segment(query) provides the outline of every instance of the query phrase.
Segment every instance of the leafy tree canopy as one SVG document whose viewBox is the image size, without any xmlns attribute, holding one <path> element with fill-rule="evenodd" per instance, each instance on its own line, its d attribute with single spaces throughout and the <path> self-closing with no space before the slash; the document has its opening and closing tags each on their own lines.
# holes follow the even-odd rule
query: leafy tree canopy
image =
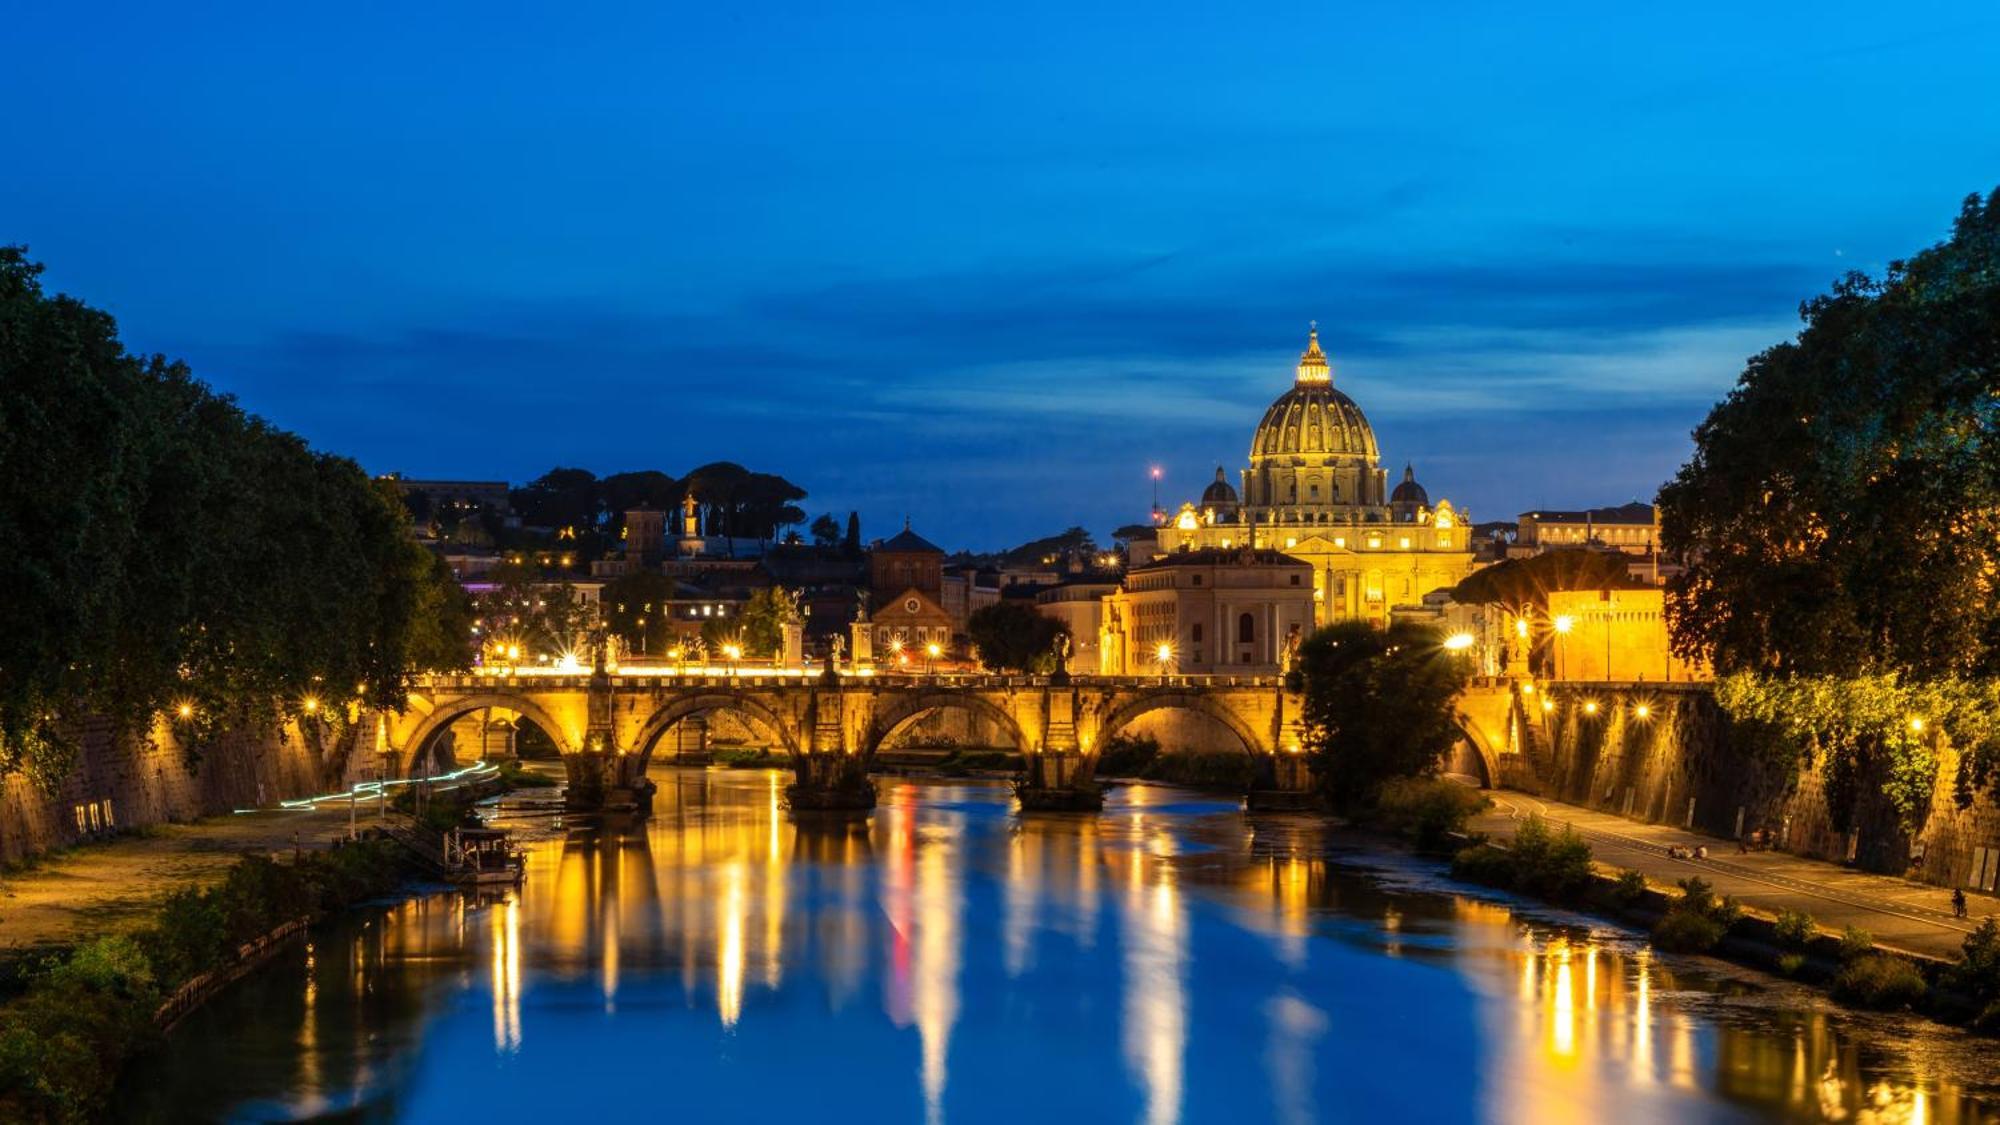
<svg viewBox="0 0 2000 1125">
<path fill-rule="evenodd" d="M 1645 583 L 1629 577 L 1629 557 L 1620 553 L 1580 549 L 1563 549 L 1525 558 L 1507 560 L 1473 573 L 1455 588 L 1452 597 L 1464 604 L 1498 604 L 1518 610 L 1546 608 L 1547 595 L 1552 592 L 1633 588 L 1643 587 Z"/>
<path fill-rule="evenodd" d="M 1030 606 L 1018 601 L 1001 601 L 975 610 L 967 621 L 967 635 L 977 648 L 981 663 L 990 670 L 1041 673 L 1053 672 L 1055 665 L 1054 645 L 1057 637 L 1068 631 L 1060 621 L 1040 613 Z"/>
<path fill-rule="evenodd" d="M 199 383 L 183 364 L 125 352 L 111 317 L 72 298 L 47 295 L 21 247 L 0 248 L 0 544 L 0 634 L 8 639 L 0 667 L 0 774 L 23 766 L 45 785 L 61 781 L 72 753 L 64 721 L 96 713 L 137 728 L 162 711 L 175 717 L 193 746 L 226 724 L 307 712 L 334 722 L 346 703 L 397 704 L 412 672 L 464 665 L 470 636 L 461 593 L 438 562 L 409 537 L 407 511 L 392 484 L 370 480 L 353 461 L 316 452 Z"/>
<path fill-rule="evenodd" d="M 666 652 L 672 646 L 673 628 L 670 603 L 678 592 L 674 579 L 653 571 L 637 571 L 619 577 L 606 585 L 600 593 L 600 607 L 608 631 L 622 640 L 629 651 L 657 654 Z"/>
<path fill-rule="evenodd" d="M 1947 240 L 1893 265 L 1879 281 L 1854 273 L 1802 307 L 1803 332 L 1751 359 L 1734 390 L 1695 431 L 1696 453 L 1661 494 L 1664 546 L 1689 560 L 1670 588 L 1670 626 L 1679 652 L 1711 658 L 1720 673 L 1744 670 L 1792 675 L 1898 672 L 1918 677 L 2000 674 L 2000 283 L 2000 192 L 1968 198 Z"/>
<path fill-rule="evenodd" d="M 1471 675 L 1471 661 L 1444 649 L 1441 634 L 1427 626 L 1400 622 L 1385 630 L 1357 621 L 1334 624 L 1315 632 L 1301 645 L 1297 671 L 1304 697 L 1305 747 L 1320 783 L 1337 805 L 1351 808 L 1373 803 L 1384 784 L 1392 779 L 1433 775 L 1460 735 L 1456 722 L 1454 700 Z"/>
</svg>

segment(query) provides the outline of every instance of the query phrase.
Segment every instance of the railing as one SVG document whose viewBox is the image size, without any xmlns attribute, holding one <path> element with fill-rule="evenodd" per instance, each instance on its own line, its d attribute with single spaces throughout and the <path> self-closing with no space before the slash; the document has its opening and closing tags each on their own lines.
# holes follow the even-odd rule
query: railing
<svg viewBox="0 0 2000 1125">
<path fill-rule="evenodd" d="M 807 677 L 750 667 L 726 674 L 711 672 L 677 672 L 670 669 L 637 669 L 627 666 L 607 676 L 614 689 L 699 688 L 772 690 L 819 687 L 818 674 Z M 934 672 L 842 673 L 839 684 L 851 688 L 1014 690 L 1053 686 L 1050 676 L 988 673 Z M 1072 687 L 1141 689 L 1165 687 L 1273 689 L 1284 685 L 1281 675 L 1171 674 L 1163 675 L 1071 675 Z M 437 675 L 418 679 L 419 688 L 488 691 L 501 687 L 543 691 L 580 691 L 590 689 L 595 677 L 585 674 L 513 674 L 499 669 L 471 674 Z"/>
<path fill-rule="evenodd" d="M 304 931 L 309 923 L 307 918 L 299 917 L 285 923 L 239 947 L 231 964 L 195 976 L 175 990 L 154 1012 L 153 1023 L 163 1032 L 169 1030 L 188 1014 L 220 990 L 245 975 L 275 952 L 286 940 Z"/>
</svg>

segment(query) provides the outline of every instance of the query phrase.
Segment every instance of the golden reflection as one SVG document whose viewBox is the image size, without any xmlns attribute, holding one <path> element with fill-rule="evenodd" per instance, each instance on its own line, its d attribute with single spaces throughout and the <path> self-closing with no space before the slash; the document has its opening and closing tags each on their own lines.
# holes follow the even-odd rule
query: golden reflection
<svg viewBox="0 0 2000 1125">
<path fill-rule="evenodd" d="M 1123 1041 L 1126 1059 L 1144 1089 L 1146 1122 L 1155 1125 L 1179 1121 L 1183 1094 L 1187 1007 L 1186 986 L 1187 961 L 1185 909 L 1176 871 L 1170 861 L 1176 850 L 1173 836 L 1164 829 L 1144 830 L 1143 820 L 1135 825 L 1143 847 L 1130 852 L 1127 889 L 1120 916 L 1124 966 L 1124 1014 Z"/>
<path fill-rule="evenodd" d="M 718 937 L 717 966 L 717 1005 L 722 1024 L 727 1028 L 734 1027 L 741 1013 L 744 961 L 744 925 L 746 908 L 743 895 L 744 869 L 740 863 L 732 863 L 722 870 L 723 893 L 720 908 L 721 924 Z"/>
<path fill-rule="evenodd" d="M 522 1040 L 520 1004 L 521 975 L 520 960 L 520 912 L 518 899 L 510 894 L 503 905 L 489 911 L 490 932 L 494 1045 L 497 1053 L 508 1054 L 519 1050 Z"/>
<path fill-rule="evenodd" d="M 922 1077 L 927 1120 L 935 1125 L 942 1121 L 950 1038 L 959 1013 L 958 978 L 961 952 L 960 917 L 963 904 L 958 866 L 946 843 L 935 839 L 922 846 L 918 866 L 918 931 L 914 1003 L 916 1020 L 922 1043 Z"/>
</svg>

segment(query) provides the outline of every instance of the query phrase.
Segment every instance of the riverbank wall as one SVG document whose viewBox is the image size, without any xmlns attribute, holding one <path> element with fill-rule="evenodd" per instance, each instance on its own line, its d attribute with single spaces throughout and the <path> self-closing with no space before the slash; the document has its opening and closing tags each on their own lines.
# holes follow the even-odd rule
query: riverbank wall
<svg viewBox="0 0 2000 1125">
<path fill-rule="evenodd" d="M 1953 799 L 1958 755 L 1943 743 L 1928 809 L 1917 832 L 1906 832 L 1877 775 L 1856 778 L 1853 814 L 1844 830 L 1829 807 L 1822 770 L 1810 762 L 1801 767 L 1759 747 L 1758 741 L 1732 726 L 1704 685 L 1567 686 L 1549 684 L 1554 709 L 1523 708 L 1541 712 L 1524 733 L 1530 767 L 1516 781 L 1517 787 L 1642 822 L 1672 825 L 1729 839 L 1751 832 L 1764 832 L 1784 851 L 1945 886 L 1992 890 L 2000 870 L 2000 809 L 1986 793 L 1964 810 Z"/>
<path fill-rule="evenodd" d="M 337 735 L 312 735 L 294 726 L 226 731 L 197 752 L 179 742 L 164 723 L 147 734 L 120 734 L 109 721 L 85 721 L 71 733 L 78 743 L 77 761 L 58 785 L 46 789 L 19 772 L 0 779 L 0 862 L 17 863 L 41 853 L 124 831 L 230 813 L 234 810 L 325 792 L 344 785 L 357 735 L 353 729 Z"/>
</svg>

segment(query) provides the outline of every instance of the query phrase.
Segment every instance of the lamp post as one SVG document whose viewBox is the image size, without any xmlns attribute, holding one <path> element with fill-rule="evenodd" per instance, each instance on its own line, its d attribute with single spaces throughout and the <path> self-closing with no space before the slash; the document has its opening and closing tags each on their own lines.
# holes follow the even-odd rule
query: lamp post
<svg viewBox="0 0 2000 1125">
<path fill-rule="evenodd" d="M 1162 642 L 1156 647 L 1154 655 L 1162 677 L 1167 676 L 1170 672 L 1170 668 L 1175 656 L 1175 650 L 1172 642 Z"/>
<path fill-rule="evenodd" d="M 735 643 L 730 643 L 723 646 L 723 652 L 726 658 L 730 663 L 730 673 L 732 677 L 740 675 L 740 669 L 738 665 L 742 655 L 742 649 L 740 645 Z"/>
<path fill-rule="evenodd" d="M 1575 621 L 1570 615 L 1560 615 L 1552 619 L 1552 627 L 1557 636 L 1558 669 L 1556 678 L 1566 680 L 1564 639 L 1572 630 Z"/>
<path fill-rule="evenodd" d="M 934 674 L 934 663 L 941 655 L 941 646 L 935 642 L 931 642 L 925 647 L 926 657 L 926 675 Z"/>
</svg>

